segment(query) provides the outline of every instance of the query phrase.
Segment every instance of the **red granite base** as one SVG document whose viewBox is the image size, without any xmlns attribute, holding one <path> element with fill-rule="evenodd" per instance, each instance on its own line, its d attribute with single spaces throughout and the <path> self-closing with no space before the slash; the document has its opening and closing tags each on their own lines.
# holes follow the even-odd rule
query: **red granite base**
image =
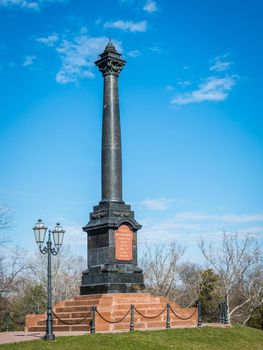
<svg viewBox="0 0 263 350">
<path fill-rule="evenodd" d="M 165 329 L 166 325 L 166 309 L 160 316 L 153 318 L 148 318 L 159 314 L 165 307 L 169 303 L 172 309 L 170 312 L 170 324 L 171 328 L 180 327 L 197 327 L 197 312 L 196 308 L 181 308 L 176 304 L 163 297 L 152 295 L 148 293 L 124 293 L 122 294 L 111 294 L 93 295 L 77 296 L 70 300 L 62 301 L 54 306 L 53 311 L 58 317 L 54 316 L 54 331 L 58 332 L 73 331 L 85 331 L 90 332 L 91 314 L 91 310 L 92 306 L 96 306 L 101 316 L 109 321 L 118 321 L 126 314 L 132 304 L 136 309 L 134 313 L 134 330 L 161 329 Z M 118 323 L 109 323 L 104 320 L 96 313 L 95 327 L 97 332 L 129 331 L 130 327 L 130 311 L 124 320 Z M 46 314 L 42 315 L 27 315 L 25 331 L 32 332 L 45 332 Z"/>
</svg>

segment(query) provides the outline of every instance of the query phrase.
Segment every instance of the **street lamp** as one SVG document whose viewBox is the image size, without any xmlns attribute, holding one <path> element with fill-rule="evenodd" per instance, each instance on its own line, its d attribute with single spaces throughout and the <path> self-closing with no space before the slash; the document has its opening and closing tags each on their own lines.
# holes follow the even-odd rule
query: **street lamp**
<svg viewBox="0 0 263 350">
<path fill-rule="evenodd" d="M 47 340 L 55 340 L 55 337 L 53 333 L 53 328 L 52 305 L 52 296 L 51 275 L 51 255 L 57 255 L 62 245 L 63 241 L 64 234 L 65 232 L 62 227 L 58 222 L 52 231 L 48 230 L 48 239 L 45 246 L 44 244 L 47 228 L 44 224 L 40 218 L 33 228 L 35 239 L 41 253 L 48 255 L 47 278 L 47 296 L 48 294 L 47 303 L 47 312 L 46 329 L 46 333 L 44 339 Z M 54 248 L 52 245 L 51 232 L 53 236 Z"/>
</svg>

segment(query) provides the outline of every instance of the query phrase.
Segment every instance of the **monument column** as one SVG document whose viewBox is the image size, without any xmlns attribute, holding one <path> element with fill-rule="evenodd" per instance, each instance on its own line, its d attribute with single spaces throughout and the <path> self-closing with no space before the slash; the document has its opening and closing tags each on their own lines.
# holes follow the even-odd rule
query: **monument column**
<svg viewBox="0 0 263 350">
<path fill-rule="evenodd" d="M 103 75 L 104 79 L 103 113 L 102 146 L 102 202 L 108 202 L 110 201 L 123 203 L 122 198 L 122 165 L 121 142 L 120 117 L 119 108 L 118 83 L 118 78 L 119 74 L 126 62 L 122 59 L 120 54 L 116 50 L 111 41 L 106 47 L 104 53 L 100 55 L 100 59 L 95 63 Z"/>
<path fill-rule="evenodd" d="M 118 80 L 119 74 L 126 63 L 110 41 L 103 52 L 95 63 L 103 75 L 104 81 L 103 110 L 102 144 L 101 171 L 101 186 L 102 198 L 98 205 L 94 207 L 88 223 L 83 229 L 87 234 L 88 238 L 88 263 L 87 270 L 82 273 L 82 283 L 80 289 L 80 294 L 123 293 L 128 293 L 142 291 L 144 287 L 142 270 L 137 265 L 137 232 L 142 226 L 134 219 L 134 213 L 129 205 L 126 205 L 122 197 L 122 168 L 121 135 L 118 90 Z"/>
</svg>

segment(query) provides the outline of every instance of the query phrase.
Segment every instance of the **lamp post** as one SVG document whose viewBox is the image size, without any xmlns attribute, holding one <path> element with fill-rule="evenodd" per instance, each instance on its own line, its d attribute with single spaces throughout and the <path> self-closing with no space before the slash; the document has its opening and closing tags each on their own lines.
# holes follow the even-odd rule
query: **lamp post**
<svg viewBox="0 0 263 350">
<path fill-rule="evenodd" d="M 57 255 L 62 245 L 65 232 L 62 227 L 58 222 L 52 231 L 50 229 L 48 232 L 48 238 L 45 246 L 44 244 L 47 228 L 44 224 L 40 218 L 33 228 L 35 239 L 41 253 L 42 254 L 47 254 L 48 259 L 47 274 L 47 296 L 48 294 L 47 303 L 47 312 L 46 329 L 46 333 L 44 339 L 54 341 L 55 337 L 53 333 L 53 327 L 52 306 L 52 297 L 51 274 L 51 255 Z M 53 243 L 51 237 L 51 232 L 53 236 Z M 54 248 L 52 246 L 54 242 Z"/>
</svg>

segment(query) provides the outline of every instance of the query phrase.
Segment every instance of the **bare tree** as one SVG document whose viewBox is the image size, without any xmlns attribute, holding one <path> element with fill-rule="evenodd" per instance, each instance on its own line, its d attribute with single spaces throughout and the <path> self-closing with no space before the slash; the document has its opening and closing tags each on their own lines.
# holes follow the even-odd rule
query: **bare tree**
<svg viewBox="0 0 263 350">
<path fill-rule="evenodd" d="M 0 312 L 0 326 L 2 327 L 5 322 L 6 316 L 10 314 L 11 307 L 11 303 L 14 296 L 21 290 L 22 282 L 26 276 L 25 272 L 29 269 L 29 264 L 27 260 L 25 251 L 18 247 L 14 248 L 1 246 L 0 251 Z"/>
<path fill-rule="evenodd" d="M 223 232 L 221 244 L 216 248 L 211 245 L 207 246 L 203 240 L 200 241 L 199 246 L 203 255 L 208 263 L 220 277 L 222 286 L 222 290 L 228 307 L 228 315 L 229 321 L 237 319 L 240 321 L 242 319 L 246 321 L 257 306 L 263 304 L 263 267 L 261 255 L 261 250 L 258 246 L 256 240 L 248 233 L 243 239 L 236 234 L 227 234 Z"/>
<path fill-rule="evenodd" d="M 83 257 L 73 255 L 71 252 L 69 247 L 63 246 L 57 256 L 52 257 L 52 286 L 53 294 L 52 294 L 54 303 L 67 299 L 79 294 L 79 289 L 81 281 L 81 276 L 82 272 L 85 268 L 85 262 Z M 34 260 L 32 263 L 32 275 L 34 279 L 46 287 L 47 283 L 47 256 L 40 254 L 38 251 Z"/>
<path fill-rule="evenodd" d="M 30 263 L 26 257 L 26 253 L 24 249 L 17 247 L 13 248 L 8 248 L 10 249 L 5 248 L 5 252 L 0 251 L 0 290 L 3 294 L 8 291 L 14 291 L 17 287 L 17 281 L 24 272 L 30 268 Z"/>
<path fill-rule="evenodd" d="M 17 247 L 15 248 L 6 248 L 7 238 L 2 234 L 3 230 L 11 228 L 11 224 L 13 213 L 10 207 L 0 202 L 0 290 L 2 295 L 8 290 L 13 288 L 14 282 L 18 275 L 24 271 L 28 267 L 25 258 L 25 251 Z"/>
<path fill-rule="evenodd" d="M 202 271 L 201 267 L 196 264 L 189 262 L 184 262 L 178 266 L 178 282 L 177 289 L 176 293 L 177 295 L 176 299 L 179 304 L 186 307 L 190 307 L 194 305 L 198 299 L 200 293 L 202 289 Z"/>
<path fill-rule="evenodd" d="M 238 286 L 238 297 L 240 302 L 231 310 L 230 315 L 233 315 L 234 319 L 242 320 L 243 324 L 247 323 L 255 310 L 263 305 L 263 266 L 262 257 L 259 255 L 257 258 L 257 264 L 252 268 L 248 270 L 240 282 Z"/>
<path fill-rule="evenodd" d="M 47 269 L 47 256 L 43 255 L 38 252 L 36 257 L 27 257 L 27 253 L 19 247 L 14 249 L 7 247 L 0 248 L 0 312 L 0 327 L 5 323 L 4 318 L 7 314 L 14 320 L 9 324 L 14 329 L 19 329 L 24 325 L 25 314 L 37 311 L 43 311 L 43 305 L 46 305 Z M 68 246 L 61 250 L 60 254 L 52 259 L 53 295 L 53 299 L 54 303 L 70 298 L 75 295 L 79 295 L 79 291 L 81 272 L 85 269 L 84 258 L 72 255 Z"/>
<path fill-rule="evenodd" d="M 174 241 L 167 245 L 163 244 L 155 245 L 151 248 L 147 243 L 140 264 L 144 271 L 145 282 L 147 289 L 153 293 L 160 295 L 167 296 L 174 299 L 175 296 L 174 293 L 178 277 L 179 269 L 179 262 L 184 254 L 184 248 L 177 244 L 178 243 Z"/>
<path fill-rule="evenodd" d="M 3 236 L 3 232 L 6 228 L 7 229 L 11 228 L 11 223 L 13 215 L 11 208 L 6 205 L 2 203 L 0 203 L 0 247 L 6 244 L 8 241 L 7 237 L 4 234 Z"/>
</svg>

